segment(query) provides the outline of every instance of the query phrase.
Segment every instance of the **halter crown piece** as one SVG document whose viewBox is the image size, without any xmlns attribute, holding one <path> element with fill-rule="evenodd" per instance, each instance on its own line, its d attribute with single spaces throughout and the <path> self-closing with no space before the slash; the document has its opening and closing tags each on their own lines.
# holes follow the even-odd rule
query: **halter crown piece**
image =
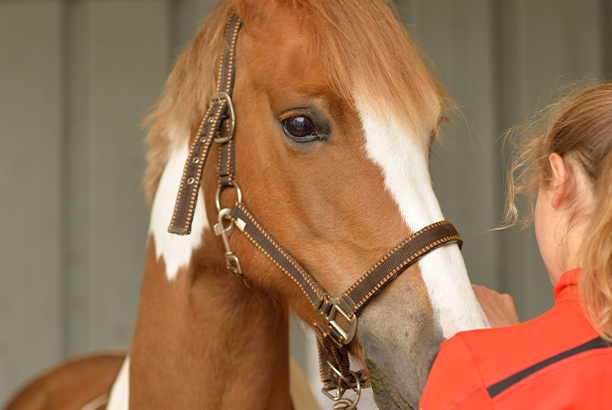
<svg viewBox="0 0 612 410">
<path fill-rule="evenodd" d="M 217 223 L 214 227 L 215 234 L 221 237 L 225 251 L 224 255 L 227 269 L 239 277 L 244 278 L 239 259 L 231 250 L 229 237 L 235 225 L 255 246 L 298 285 L 309 300 L 314 309 L 321 313 L 325 319 L 326 328 L 315 322 L 314 327 L 319 334 L 318 342 L 320 373 L 324 385 L 323 393 L 336 402 L 333 410 L 350 410 L 355 408 L 360 396 L 361 389 L 369 385 L 368 377 L 350 369 L 347 346 L 355 336 L 358 315 L 367 303 L 390 282 L 424 255 L 445 244 L 456 243 L 461 247 L 462 239 L 449 221 L 436 222 L 422 229 L 403 241 L 381 259 L 360 278 L 339 298 L 332 297 L 316 281 L 273 237 L 250 212 L 243 201 L 241 190 L 235 179 L 234 162 L 234 141 L 233 137 L 236 120 L 231 98 L 233 89 L 235 66 L 235 47 L 242 20 L 234 13 L 228 21 L 225 31 L 228 47 L 221 58 L 218 74 L 216 93 L 210 98 L 209 107 L 202 121 L 187 157 L 172 218 L 168 232 L 180 235 L 189 235 L 204 167 L 213 142 L 220 144 L 218 168 L 219 183 L 216 193 Z M 237 200 L 232 209 L 221 207 L 220 194 L 226 188 L 236 189 Z M 342 398 L 346 390 L 353 390 L 357 393 L 355 399 Z M 343 317 L 344 327 L 336 320 L 338 313 Z"/>
</svg>

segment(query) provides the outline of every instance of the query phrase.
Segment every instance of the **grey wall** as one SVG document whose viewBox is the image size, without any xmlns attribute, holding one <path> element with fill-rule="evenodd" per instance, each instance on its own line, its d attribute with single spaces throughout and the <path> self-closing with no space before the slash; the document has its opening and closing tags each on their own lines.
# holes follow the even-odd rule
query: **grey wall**
<svg viewBox="0 0 612 410">
<path fill-rule="evenodd" d="M 178 49 L 196 31 L 197 21 L 211 8 L 207 2 L 158 0 L 110 1 L 21 1 L 0 1 L 0 402 L 29 377 L 67 355 L 87 350 L 129 346 L 134 322 L 143 263 L 148 222 L 148 211 L 141 186 L 144 163 L 143 132 L 138 125 L 158 96 Z"/>
<path fill-rule="evenodd" d="M 525 0 L 503 1 L 481 0 L 411 0 L 398 2 L 401 15 L 439 70 L 438 77 L 458 104 L 464 117 L 453 116 L 454 124 L 446 128 L 446 145 L 436 147 L 431 169 L 434 186 L 446 218 L 453 220 L 465 241 L 463 252 L 472 281 L 512 294 L 521 320 L 530 319 L 549 309 L 553 305 L 552 286 L 540 257 L 532 227 L 522 232 L 517 227 L 501 232 L 488 232 L 500 220 L 504 207 L 505 170 L 502 165 L 504 153 L 501 149 L 500 135 L 515 123 L 526 120 L 541 98 L 545 99 L 556 86 L 590 76 L 601 80 L 610 73 L 611 4 L 610 0 Z"/>
<path fill-rule="evenodd" d="M 67 355 L 87 350 L 129 346 L 134 319 L 145 248 L 148 214 L 141 187 L 144 160 L 143 131 L 137 126 L 159 94 L 175 56 L 196 30 L 197 23 L 211 8 L 210 2 L 191 0 L 0 0 L 0 401 L 36 372 Z M 465 114 L 446 127 L 446 144 L 436 146 L 431 168 L 435 187 L 446 217 L 453 220 L 465 239 L 464 255 L 473 281 L 513 294 L 522 320 L 532 318 L 552 306 L 551 286 L 538 254 L 532 231 L 486 232 L 495 226 L 503 210 L 501 153 L 498 138 L 503 130 L 527 117 L 541 96 L 561 80 L 593 75 L 598 79 L 610 72 L 610 0 L 518 0 L 505 2 L 490 0 L 398 0 L 401 16 L 437 67 L 438 76 Z"/>
</svg>

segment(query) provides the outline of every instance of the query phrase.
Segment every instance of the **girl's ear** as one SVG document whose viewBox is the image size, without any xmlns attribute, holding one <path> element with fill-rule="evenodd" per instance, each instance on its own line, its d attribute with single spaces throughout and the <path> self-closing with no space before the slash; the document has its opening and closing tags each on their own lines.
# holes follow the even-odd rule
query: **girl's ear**
<svg viewBox="0 0 612 410">
<path fill-rule="evenodd" d="M 571 167 L 566 163 L 560 155 L 553 153 L 548 158 L 552 171 L 553 177 L 551 189 L 553 190 L 553 195 L 551 201 L 551 206 L 556 209 L 560 207 L 574 192 L 575 186 L 574 176 L 572 173 Z"/>
</svg>

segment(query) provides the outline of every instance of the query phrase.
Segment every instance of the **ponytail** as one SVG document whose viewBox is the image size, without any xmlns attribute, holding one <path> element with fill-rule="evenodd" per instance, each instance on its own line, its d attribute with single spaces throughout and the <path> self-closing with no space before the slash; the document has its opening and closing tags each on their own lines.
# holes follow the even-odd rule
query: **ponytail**
<svg viewBox="0 0 612 410">
<path fill-rule="evenodd" d="M 594 188 L 595 202 L 594 212 L 591 216 L 591 225 L 581 251 L 582 263 L 582 269 L 579 284 L 580 297 L 584 310 L 591 322 L 605 340 L 612 343 L 612 152 L 609 152 L 604 161 L 604 166 Z"/>
</svg>

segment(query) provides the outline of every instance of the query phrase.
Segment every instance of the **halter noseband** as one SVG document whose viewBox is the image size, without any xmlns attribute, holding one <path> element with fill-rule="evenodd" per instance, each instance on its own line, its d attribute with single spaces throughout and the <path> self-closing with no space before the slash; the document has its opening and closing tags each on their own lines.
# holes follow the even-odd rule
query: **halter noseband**
<svg viewBox="0 0 612 410">
<path fill-rule="evenodd" d="M 234 274 L 244 278 L 239 259 L 232 251 L 229 242 L 230 231 L 235 226 L 263 253 L 301 288 L 315 310 L 319 311 L 325 318 L 326 328 L 315 322 L 314 326 L 320 336 L 318 341 L 320 372 L 324 385 L 323 392 L 344 409 L 353 409 L 359 399 L 360 390 L 369 382 L 362 374 L 350 370 L 347 346 L 356 333 L 358 313 L 389 283 L 424 255 L 441 246 L 455 242 L 461 247 L 462 239 L 449 221 L 436 222 L 422 229 L 403 241 L 381 259 L 338 298 L 331 297 L 316 281 L 272 236 L 251 213 L 243 202 L 242 193 L 235 179 L 234 164 L 234 138 L 235 116 L 231 99 L 235 72 L 235 47 L 241 21 L 237 14 L 233 14 L 226 26 L 226 39 L 229 46 L 225 51 L 220 61 L 217 83 L 217 92 L 210 98 L 209 107 L 192 144 L 185 166 L 172 218 L 168 232 L 184 236 L 190 233 L 204 166 L 213 142 L 220 144 L 218 168 L 219 183 L 216 193 L 216 206 L 218 214 L 218 222 L 214 228 L 215 234 L 221 237 L 225 251 L 224 255 L 227 267 Z M 232 209 L 221 207 L 220 194 L 226 187 L 237 190 L 237 200 Z M 349 389 L 355 390 L 358 396 L 353 400 L 343 399 L 343 393 Z M 344 329 L 336 319 L 339 312 L 349 327 Z M 335 396 L 329 393 L 335 389 Z"/>
</svg>

